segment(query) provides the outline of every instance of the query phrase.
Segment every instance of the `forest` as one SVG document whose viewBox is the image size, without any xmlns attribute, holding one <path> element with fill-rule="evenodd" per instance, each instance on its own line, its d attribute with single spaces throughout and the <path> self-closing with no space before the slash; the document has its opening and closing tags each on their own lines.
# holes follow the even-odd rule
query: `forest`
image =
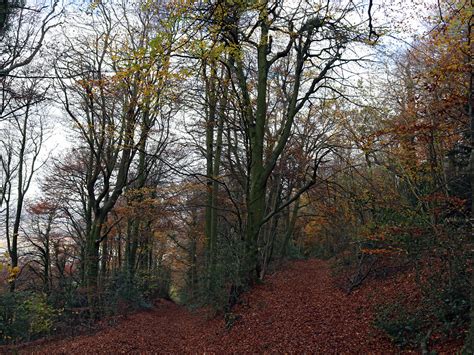
<svg viewBox="0 0 474 355">
<path fill-rule="evenodd" d="M 474 149 L 473 2 L 469 0 L 0 0 L 0 353 L 367 353 L 474 354 L 473 238 L 474 234 Z"/>
</svg>

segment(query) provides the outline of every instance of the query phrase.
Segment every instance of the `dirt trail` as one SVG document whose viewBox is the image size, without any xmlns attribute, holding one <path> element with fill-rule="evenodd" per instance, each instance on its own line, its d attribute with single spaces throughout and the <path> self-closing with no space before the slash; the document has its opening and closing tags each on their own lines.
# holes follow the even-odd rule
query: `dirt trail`
<svg viewBox="0 0 474 355">
<path fill-rule="evenodd" d="M 230 330 L 226 329 L 221 318 L 207 320 L 201 315 L 191 313 L 184 308 L 169 302 L 159 302 L 153 310 L 134 314 L 126 318 L 117 325 L 94 334 L 56 341 L 39 347 L 23 349 L 22 353 L 116 353 L 194 353 L 213 352 L 218 353 L 241 352 L 316 353 L 322 354 L 333 353 L 375 353 L 379 354 L 396 353 L 397 349 L 384 337 L 371 326 L 374 291 L 366 287 L 356 291 L 348 296 L 333 284 L 328 264 L 320 259 L 290 262 L 285 269 L 268 277 L 263 285 L 259 285 L 244 297 L 244 303 L 234 309 L 234 313 L 241 317 Z M 377 288 L 379 295 L 384 286 L 380 284 Z"/>
</svg>

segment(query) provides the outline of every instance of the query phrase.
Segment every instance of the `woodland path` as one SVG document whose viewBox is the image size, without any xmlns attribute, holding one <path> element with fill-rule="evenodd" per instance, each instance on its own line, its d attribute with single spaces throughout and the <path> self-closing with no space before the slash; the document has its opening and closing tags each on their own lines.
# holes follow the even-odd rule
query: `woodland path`
<svg viewBox="0 0 474 355">
<path fill-rule="evenodd" d="M 383 296 L 384 290 L 390 293 L 391 284 L 389 279 L 378 284 L 377 291 L 368 287 L 363 287 L 348 295 L 335 286 L 332 280 L 330 268 L 327 262 L 315 259 L 288 263 L 284 269 L 268 277 L 264 284 L 257 286 L 243 298 L 244 302 L 232 311 L 241 317 L 230 330 L 226 329 L 222 316 L 208 320 L 201 314 L 189 312 L 183 307 L 167 301 L 159 301 L 152 310 L 133 314 L 120 321 L 116 326 L 106 328 L 92 335 L 85 335 L 52 342 L 37 347 L 23 349 L 20 353 L 74 353 L 78 354 L 91 353 L 225 353 L 234 352 L 271 353 L 316 353 L 320 354 L 349 353 L 374 353 L 378 354 L 397 353 L 397 349 L 379 332 L 371 326 L 373 314 L 371 307 L 375 300 Z"/>
</svg>

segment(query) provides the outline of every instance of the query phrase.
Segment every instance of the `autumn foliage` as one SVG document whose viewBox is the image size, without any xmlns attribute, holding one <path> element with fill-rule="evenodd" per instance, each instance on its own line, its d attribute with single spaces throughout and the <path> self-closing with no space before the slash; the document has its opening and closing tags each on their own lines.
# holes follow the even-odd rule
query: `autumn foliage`
<svg viewBox="0 0 474 355">
<path fill-rule="evenodd" d="M 4 252 L 0 261 L 0 343 L 13 344 L 53 335 L 76 334 L 78 338 L 23 348 L 43 352 L 339 352 L 458 351 L 467 334 L 472 298 L 472 238 L 474 171 L 474 120 L 472 112 L 472 10 L 464 0 L 403 4 L 345 1 L 301 1 L 297 6 L 290 1 L 151 1 L 67 3 L 56 17 L 58 3 L 33 10 L 19 2 L 8 18 L 21 20 L 16 27 L 0 27 L 0 38 L 10 44 L 0 51 L 0 236 Z M 407 13 L 414 8 L 427 10 L 421 19 L 399 23 L 396 12 Z M 403 42 L 410 22 L 416 22 L 422 34 Z M 28 44 L 39 42 L 17 68 Z M 30 17 L 25 25 L 23 14 L 35 10 L 41 20 Z M 64 144 L 48 142 L 49 137 L 68 138 Z M 57 27 L 54 38 L 45 35 Z"/>
</svg>

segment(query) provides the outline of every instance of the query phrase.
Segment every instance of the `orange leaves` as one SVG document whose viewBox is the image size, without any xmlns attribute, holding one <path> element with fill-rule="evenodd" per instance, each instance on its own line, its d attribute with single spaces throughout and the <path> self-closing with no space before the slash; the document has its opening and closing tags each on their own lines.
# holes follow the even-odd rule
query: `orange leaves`
<svg viewBox="0 0 474 355">
<path fill-rule="evenodd" d="M 423 197 L 422 200 L 429 206 L 430 210 L 434 215 L 438 217 L 443 216 L 447 216 L 451 214 L 465 213 L 466 205 L 466 200 L 455 196 L 448 196 L 444 194 L 440 193 L 436 193 Z"/>
<path fill-rule="evenodd" d="M 468 79 L 470 72 L 470 65 L 467 59 L 466 37 L 468 9 L 451 7 L 444 15 L 444 23 L 433 23 L 433 29 L 424 39 L 418 39 L 397 64 L 397 78 L 400 86 L 396 88 L 397 107 L 390 120 L 386 121 L 383 128 L 376 131 L 380 145 L 391 161 L 392 169 L 412 182 L 418 182 L 424 178 L 427 185 L 440 178 L 435 176 L 443 169 L 441 159 L 457 144 L 465 139 L 463 133 L 467 126 L 467 117 L 465 107 L 468 94 Z"/>
<path fill-rule="evenodd" d="M 315 216 L 317 217 L 314 217 L 305 225 L 304 230 L 305 234 L 309 236 L 310 237 L 318 234 L 323 228 L 325 226 L 328 224 L 328 220 L 324 217 L 320 216 Z"/>
<path fill-rule="evenodd" d="M 88 353 L 151 352 L 174 353 L 341 353 L 369 353 L 386 354 L 399 352 L 385 335 L 373 328 L 374 310 L 379 302 L 396 299 L 398 294 L 417 295 L 412 275 L 406 273 L 384 280 L 372 280 L 349 295 L 337 288 L 331 276 L 331 268 L 328 262 L 313 259 L 288 263 L 283 270 L 269 276 L 265 283 L 254 288 L 244 295 L 244 302 L 234 308 L 232 315 L 236 320 L 230 330 L 226 329 L 223 317 L 204 318 L 208 314 L 203 310 L 191 313 L 183 307 L 164 300 L 157 301 L 153 309 L 131 315 L 120 321 L 118 326 L 105 326 L 97 333 L 57 341 L 25 350 L 29 352 L 50 353 L 66 352 L 71 353 Z M 432 348 L 445 353 L 454 353 L 462 346 L 457 343 L 445 344 L 435 343 Z"/>
<path fill-rule="evenodd" d="M 31 203 L 28 207 L 28 211 L 33 214 L 36 215 L 46 215 L 52 213 L 53 213 L 58 209 L 58 205 L 54 202 L 49 200 L 43 199 L 42 199 L 34 203 Z"/>
<path fill-rule="evenodd" d="M 366 248 L 361 249 L 361 252 L 365 254 L 372 255 L 390 255 L 404 253 L 403 249 L 398 248 L 388 247 L 386 248 L 376 248 L 372 249 Z"/>
<path fill-rule="evenodd" d="M 329 264 L 316 260 L 290 263 L 287 269 L 270 276 L 265 284 L 256 287 L 244 296 L 246 301 L 233 309 L 234 323 L 232 328 L 227 331 L 223 317 L 216 317 L 206 320 L 201 312 L 190 313 L 184 308 L 167 301 L 160 301 L 153 310 L 139 313 L 130 316 L 117 327 L 108 327 L 94 335 L 86 335 L 50 344 L 38 350 L 49 353 L 68 349 L 69 353 L 88 352 L 152 352 L 159 348 L 159 352 L 174 353 L 260 353 L 273 352 L 282 353 L 293 352 L 298 353 L 369 352 L 392 352 L 394 349 L 390 342 L 379 335 L 372 337 L 373 330 L 370 324 L 371 316 L 371 307 L 360 307 L 355 303 L 366 299 L 368 292 L 361 297 L 351 298 L 335 287 L 331 280 Z"/>
</svg>

